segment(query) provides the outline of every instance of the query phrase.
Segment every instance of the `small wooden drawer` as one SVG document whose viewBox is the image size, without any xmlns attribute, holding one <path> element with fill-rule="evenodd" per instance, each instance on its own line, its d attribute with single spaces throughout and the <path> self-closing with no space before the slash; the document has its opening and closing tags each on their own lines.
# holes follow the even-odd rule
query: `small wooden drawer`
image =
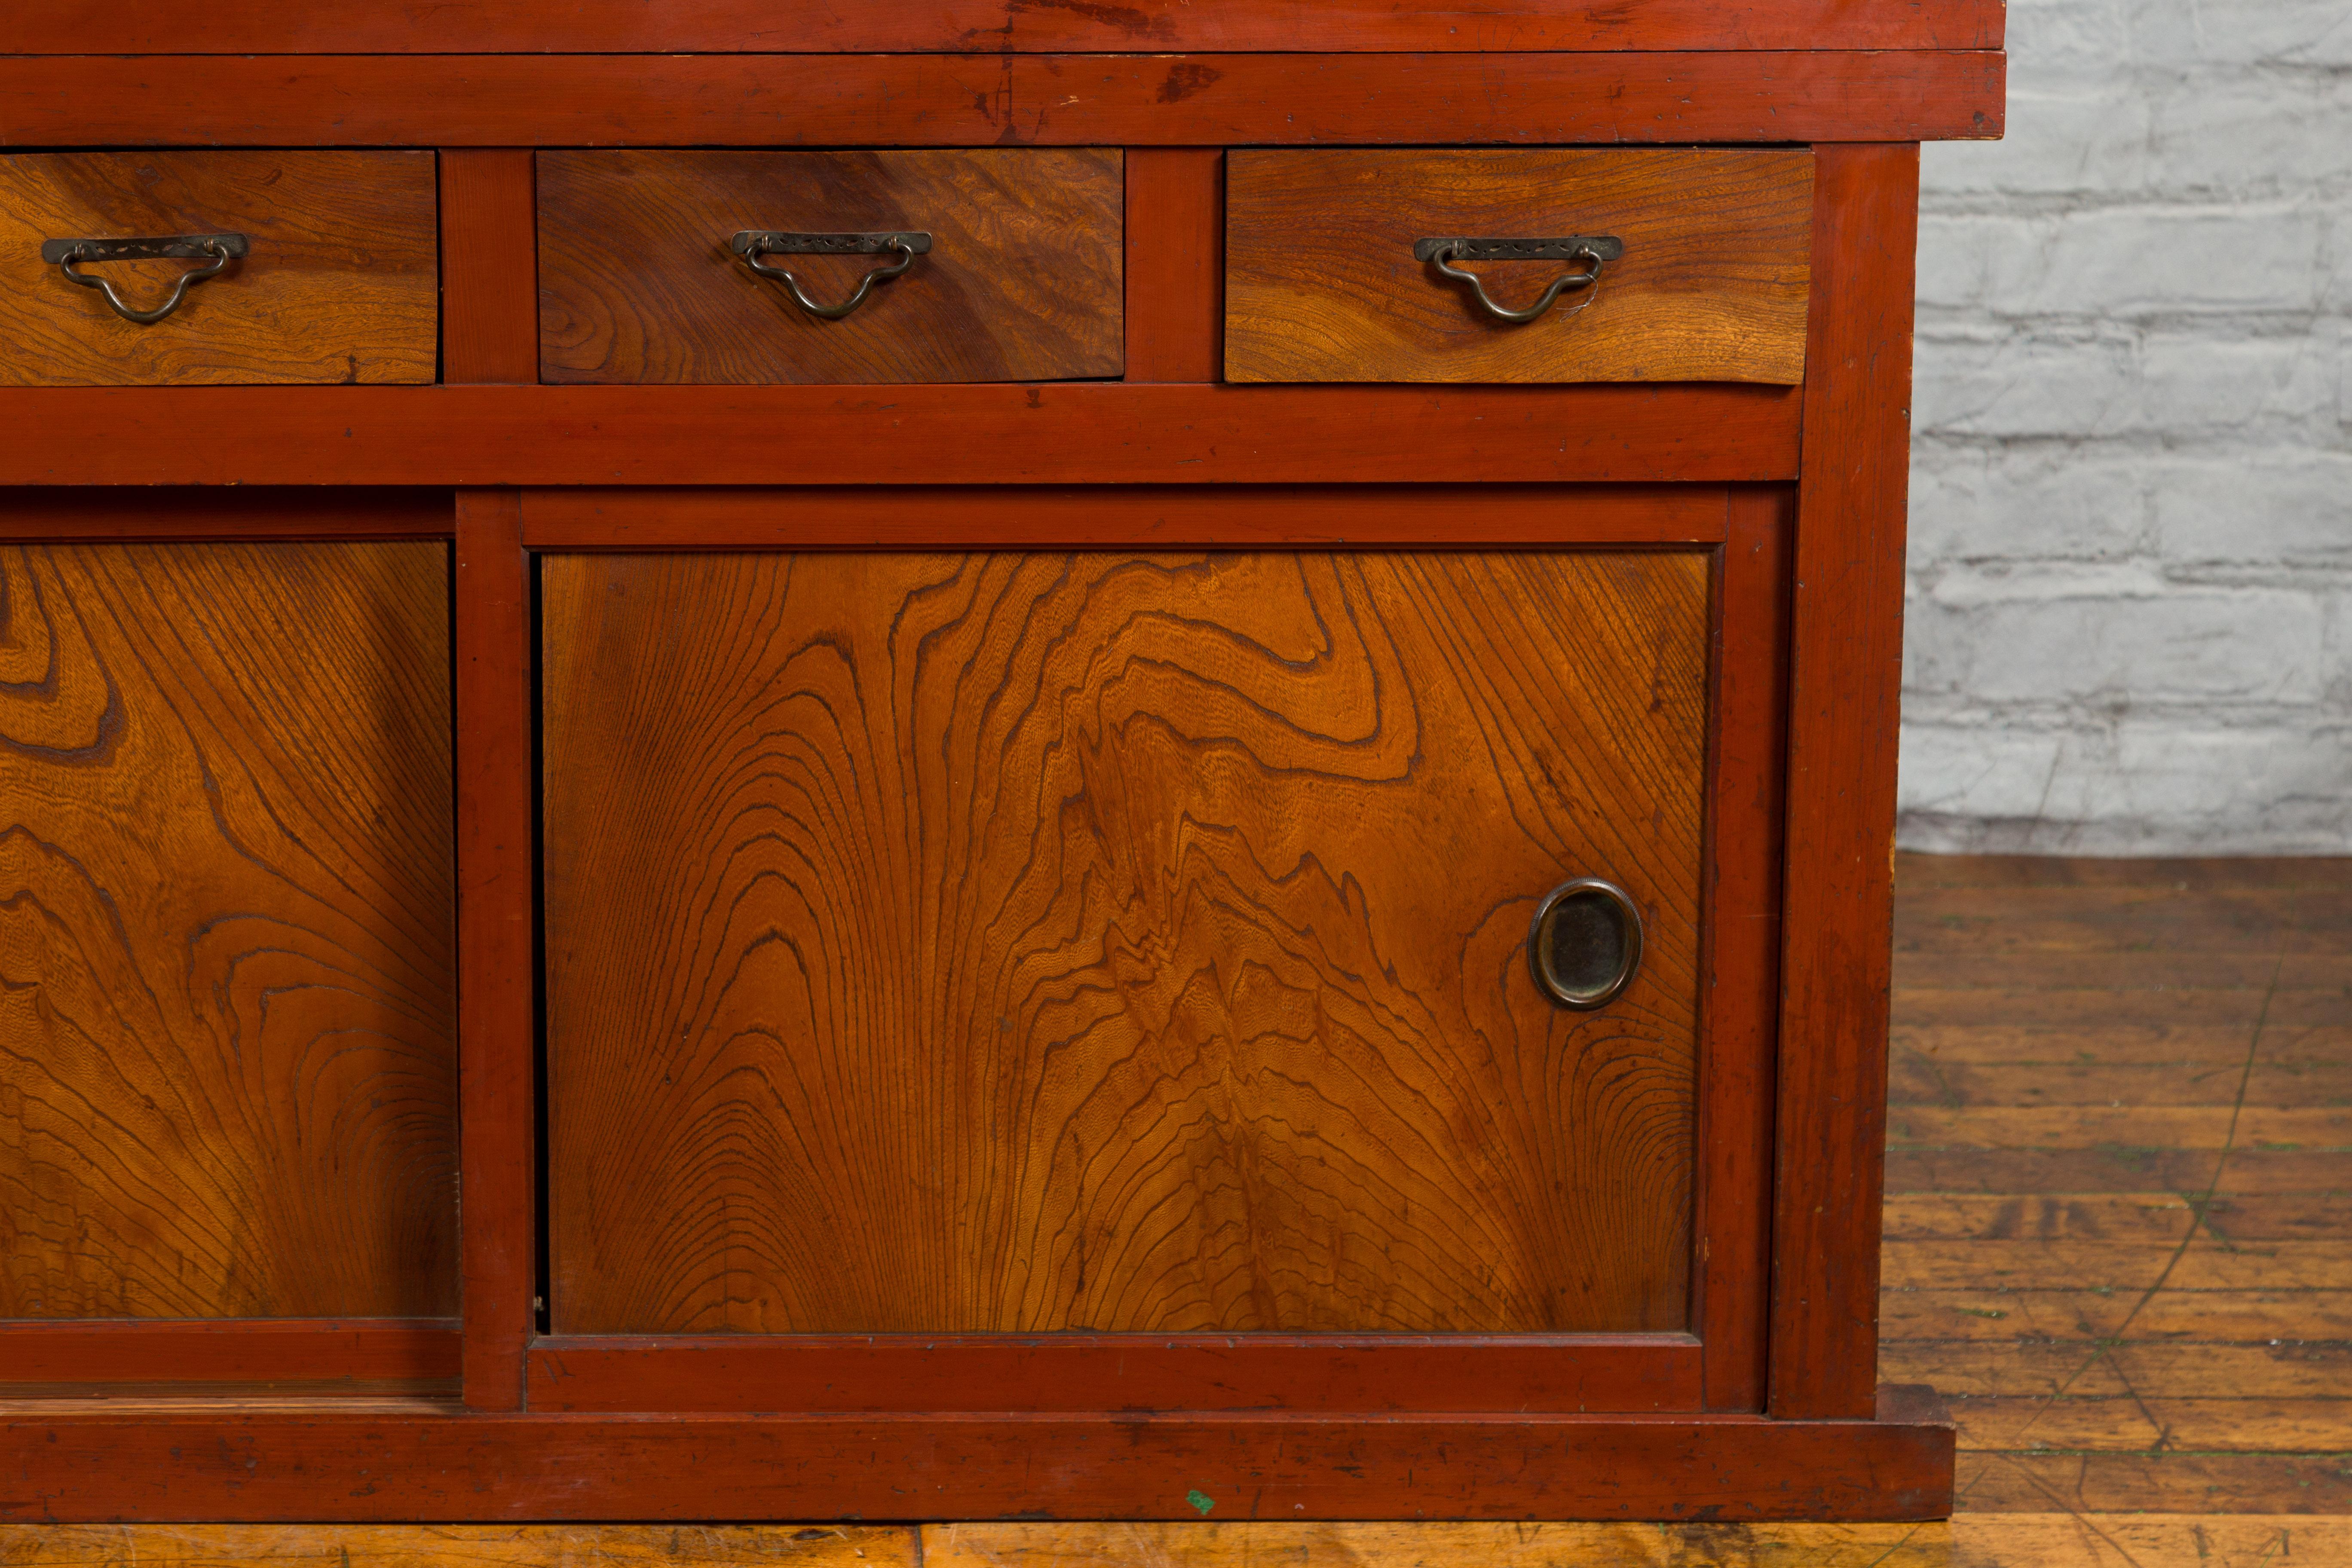
<svg viewBox="0 0 2352 1568">
<path fill-rule="evenodd" d="M 0 155 L 0 385 L 223 384 L 309 383 L 415 384 L 436 379 L 437 350 L 437 244 L 434 154 L 403 151 L 226 151 Z M 57 256 L 72 241 L 90 241 L 86 256 L 116 240 L 195 240 L 163 257 L 94 259 Z M 167 315 L 142 322 L 121 311 L 151 312 L 172 299 L 182 277 L 219 264 L 217 271 L 188 282 Z"/>
<path fill-rule="evenodd" d="M 1807 151 L 1612 150 L 1494 151 L 1238 150 L 1228 155 L 1225 377 L 1237 382 L 1446 382 L 1726 381 L 1792 384 L 1803 378 L 1813 156 Z M 1601 261 L 1596 284 L 1566 288 L 1545 313 L 1520 323 L 1499 319 L 1467 283 L 1444 277 L 1423 241 L 1444 239 L 1591 238 L 1617 241 L 1622 253 Z M 1503 310 L 1525 310 L 1557 277 L 1591 270 L 1592 260 L 1454 259 Z"/>
<path fill-rule="evenodd" d="M 611 151 L 541 153 L 538 163 L 541 379 L 556 383 L 946 383 L 1117 377 L 1122 372 L 1122 154 L 1115 148 L 796 153 Z M 845 254 L 740 254 L 736 236 L 785 232 L 814 237 L 920 235 L 929 247 L 919 256 L 885 247 Z M 895 276 L 877 279 L 854 310 L 836 318 L 819 313 L 848 300 L 868 275 L 904 263 Z M 754 274 L 752 260 L 793 277 Z"/>
</svg>

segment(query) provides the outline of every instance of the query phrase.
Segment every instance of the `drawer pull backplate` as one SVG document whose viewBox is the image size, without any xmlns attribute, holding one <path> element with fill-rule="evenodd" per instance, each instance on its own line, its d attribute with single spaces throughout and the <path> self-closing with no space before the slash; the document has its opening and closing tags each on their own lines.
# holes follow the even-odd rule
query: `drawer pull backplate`
<svg viewBox="0 0 2352 1568">
<path fill-rule="evenodd" d="M 1622 240 L 1612 236 L 1570 236 L 1553 237 L 1433 237 L 1417 240 L 1412 250 L 1416 260 L 1435 263 L 1438 271 L 1449 279 L 1468 284 L 1478 305 L 1494 320 L 1514 324 L 1531 322 L 1547 312 L 1564 290 L 1580 286 L 1588 290 L 1569 314 L 1586 309 L 1597 296 L 1598 283 L 1604 265 L 1623 256 Z M 1472 260 L 1539 260 L 1555 259 L 1583 262 L 1586 271 L 1565 273 L 1551 283 L 1531 306 L 1515 310 L 1499 305 L 1488 295 L 1480 277 L 1454 264 Z"/>
<path fill-rule="evenodd" d="M 1600 1009 L 1619 995 L 1633 978 L 1642 959 L 1643 924 L 1638 910 L 1623 889 L 1606 880 L 1584 877 L 1559 886 L 1540 900 L 1531 923 L 1528 944 L 1530 965 L 1539 989 L 1558 1005 L 1579 1010 Z"/>
<path fill-rule="evenodd" d="M 158 321 L 174 312 L 194 283 L 220 273 L 231 260 L 248 254 L 248 237 L 240 233 L 111 238 L 47 239 L 40 247 L 42 262 L 57 264 L 70 283 L 99 289 L 113 310 L 123 319 L 144 325 Z M 183 271 L 163 304 L 142 311 L 129 305 L 106 279 L 75 270 L 75 264 L 121 260 L 209 258 L 205 265 Z"/>
<path fill-rule="evenodd" d="M 875 284 L 904 274 L 917 256 L 929 253 L 933 237 L 926 232 L 848 233 L 828 234 L 745 230 L 732 236 L 730 247 L 750 270 L 762 277 L 782 280 L 795 301 L 806 311 L 822 319 L 835 320 L 847 316 L 864 301 Z M 835 306 L 822 305 L 809 299 L 792 271 L 762 263 L 763 255 L 875 254 L 896 253 L 897 261 L 870 268 L 846 300 Z"/>
</svg>

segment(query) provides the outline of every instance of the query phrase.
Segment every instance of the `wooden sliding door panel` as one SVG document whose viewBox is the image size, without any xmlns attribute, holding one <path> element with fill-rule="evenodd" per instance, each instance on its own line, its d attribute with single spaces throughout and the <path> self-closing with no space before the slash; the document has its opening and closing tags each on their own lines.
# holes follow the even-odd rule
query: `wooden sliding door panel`
<svg viewBox="0 0 2352 1568">
<path fill-rule="evenodd" d="M 560 1332 L 1198 1331 L 1578 1331 L 1676 1330 L 1686 1323 L 1709 555 L 1705 552 L 575 555 L 542 560 L 552 1325 Z M 1537 992 L 1525 946 L 1539 896 L 1580 874 L 1621 882 L 1644 912 L 1648 952 L 1633 986 L 1601 1012 L 1563 1011 Z"/>
<path fill-rule="evenodd" d="M 408 542 L 35 545 L 0 553 L 0 1319 L 439 1316 L 456 1310 L 450 738 L 446 546 Z"/>
</svg>

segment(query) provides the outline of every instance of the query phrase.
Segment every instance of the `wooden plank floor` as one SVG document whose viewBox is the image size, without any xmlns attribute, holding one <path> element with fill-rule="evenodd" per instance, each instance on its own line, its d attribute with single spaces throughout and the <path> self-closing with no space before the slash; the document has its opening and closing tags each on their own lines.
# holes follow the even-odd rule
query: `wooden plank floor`
<svg viewBox="0 0 2352 1568">
<path fill-rule="evenodd" d="M 1959 1420 L 1961 1512 L 1951 1523 L 1919 1526 L 1169 1525 L 949 1524 L 921 1529 L 0 1527 L 0 1568 L 221 1568 L 247 1563 L 322 1568 L 786 1565 L 795 1568 L 1437 1568 L 1623 1564 L 1643 1568 L 2345 1568 L 2352 1563 L 2352 860 L 2118 862 L 1905 857 L 1900 863 L 1882 1376 L 1938 1386 Z"/>
<path fill-rule="evenodd" d="M 1900 868 L 1881 1371 L 1885 1380 L 1930 1382 L 1949 1398 L 1960 1429 L 1959 1506 L 1969 1512 L 2352 1514 L 2352 861 L 2113 862 L 1907 858 Z"/>
</svg>

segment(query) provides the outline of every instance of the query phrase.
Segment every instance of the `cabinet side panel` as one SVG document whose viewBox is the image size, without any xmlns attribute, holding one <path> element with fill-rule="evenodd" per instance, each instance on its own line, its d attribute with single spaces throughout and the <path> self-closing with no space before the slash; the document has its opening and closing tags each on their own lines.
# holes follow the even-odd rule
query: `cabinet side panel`
<svg viewBox="0 0 2352 1568">
<path fill-rule="evenodd" d="M 21 545 L 0 553 L 0 797 L 8 802 L 0 865 L 0 1318 L 444 1316 L 456 1310 L 451 837 L 446 548 L 437 542 Z"/>
</svg>

